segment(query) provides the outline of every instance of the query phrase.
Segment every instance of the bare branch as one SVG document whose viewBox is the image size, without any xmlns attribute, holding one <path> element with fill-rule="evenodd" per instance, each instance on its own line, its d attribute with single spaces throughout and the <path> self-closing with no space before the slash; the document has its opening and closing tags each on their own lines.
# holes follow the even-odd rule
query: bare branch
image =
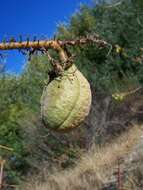
<svg viewBox="0 0 143 190">
<path fill-rule="evenodd" d="M 0 145 L 0 148 L 11 151 L 13 151 L 13 148 L 8 147 L 3 145 Z"/>
<path fill-rule="evenodd" d="M 26 49 L 31 48 L 35 49 L 44 48 L 51 48 L 57 50 L 58 52 L 60 48 L 66 45 L 71 45 L 71 46 L 83 44 L 94 43 L 101 47 L 104 47 L 108 45 L 108 43 L 100 38 L 97 34 L 92 34 L 94 35 L 88 35 L 87 37 L 83 37 L 79 39 L 73 40 L 67 40 L 63 41 L 59 40 L 47 40 L 29 41 L 24 41 L 14 42 L 16 41 L 4 42 L 0 43 L 0 50 L 20 49 Z"/>
</svg>

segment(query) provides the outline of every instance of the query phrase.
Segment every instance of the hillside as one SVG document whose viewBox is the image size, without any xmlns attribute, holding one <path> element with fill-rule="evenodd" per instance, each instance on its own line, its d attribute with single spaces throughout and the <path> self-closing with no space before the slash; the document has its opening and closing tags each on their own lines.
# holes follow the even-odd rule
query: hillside
<svg viewBox="0 0 143 190">
<path fill-rule="evenodd" d="M 126 100 L 123 101 L 115 111 L 116 117 L 111 118 L 115 120 L 106 121 L 104 127 L 104 134 L 102 130 L 102 136 L 104 143 L 99 146 L 94 144 L 92 148 L 87 152 L 81 154 L 81 158 L 75 162 L 75 166 L 61 171 L 54 168 L 55 170 L 52 174 L 48 173 L 48 170 L 45 170 L 46 164 L 39 174 L 29 181 L 27 186 L 24 185 L 23 189 L 48 190 L 55 189 L 53 190 L 67 189 L 72 190 L 83 189 L 90 190 L 95 189 L 99 190 L 112 189 L 118 189 L 119 184 L 118 180 L 119 176 L 118 172 L 118 168 L 120 165 L 121 179 L 121 184 L 122 188 L 129 189 L 142 189 L 143 185 L 141 180 L 143 176 L 142 169 L 143 164 L 142 159 L 143 154 L 142 152 L 143 142 L 142 138 L 143 134 L 143 127 L 142 122 L 143 114 L 140 109 L 143 105 L 143 100 L 142 98 L 143 92 L 142 90 L 135 93 L 130 97 L 126 97 Z M 93 108 L 89 116 L 90 122 L 94 122 L 94 118 L 95 119 L 92 114 Z M 100 131 L 101 125 L 97 127 L 93 126 L 96 130 Z M 97 102 L 94 108 L 97 112 L 98 103 Z M 132 113 L 133 108 L 136 112 Z M 110 114 L 113 116 L 113 112 Z M 101 102 L 105 100 L 100 100 Z M 109 126 L 106 124 L 109 123 Z M 100 113 L 98 110 L 98 114 Z"/>
<path fill-rule="evenodd" d="M 40 174 L 43 179 L 43 182 L 39 182 L 37 178 L 31 179 L 33 184 L 29 183 L 26 187 L 25 184 L 23 188 L 28 190 L 32 189 L 39 190 L 52 190 L 50 189 L 58 190 L 63 189 L 61 190 L 67 189 L 72 190 L 82 189 L 91 190 L 95 189 L 99 190 L 112 189 L 117 189 L 119 185 L 118 182 L 118 178 L 117 174 L 118 170 L 118 160 L 121 159 L 121 169 L 122 175 L 121 186 L 127 189 L 142 189 L 142 182 L 140 181 L 142 178 L 142 169 L 141 171 L 142 165 L 142 148 L 143 144 L 141 140 L 142 130 L 137 129 L 136 125 L 136 129 L 132 129 L 119 138 L 113 143 L 101 148 L 97 147 L 94 148 L 94 151 L 84 155 L 82 155 L 82 159 L 76 163 L 74 170 L 73 168 L 68 170 L 62 171 L 57 171 L 50 175 L 43 173 Z"/>
</svg>

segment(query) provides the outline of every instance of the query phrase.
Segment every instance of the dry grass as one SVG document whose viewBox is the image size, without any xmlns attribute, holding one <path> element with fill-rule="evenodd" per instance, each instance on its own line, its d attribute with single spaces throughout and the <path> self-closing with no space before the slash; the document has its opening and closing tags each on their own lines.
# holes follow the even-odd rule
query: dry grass
<svg viewBox="0 0 143 190">
<path fill-rule="evenodd" d="M 77 163 L 75 168 L 73 168 L 63 171 L 59 171 L 55 172 L 47 177 L 47 181 L 44 183 L 38 183 L 32 184 L 24 185 L 24 190 L 97 190 L 102 189 L 101 187 L 106 183 L 111 175 L 117 164 L 118 158 L 123 157 L 130 153 L 135 145 L 136 145 L 143 133 L 141 127 L 135 126 L 123 134 L 113 142 L 111 144 L 107 144 L 103 147 L 94 147 L 94 150 L 93 150 L 89 153 L 82 156 L 81 160 Z"/>
</svg>

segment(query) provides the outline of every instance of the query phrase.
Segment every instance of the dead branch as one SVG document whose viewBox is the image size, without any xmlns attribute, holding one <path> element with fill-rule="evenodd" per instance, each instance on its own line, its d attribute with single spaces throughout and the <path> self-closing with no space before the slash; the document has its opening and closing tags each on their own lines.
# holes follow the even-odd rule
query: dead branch
<svg viewBox="0 0 143 190">
<path fill-rule="evenodd" d="M 60 41 L 62 40 L 45 40 L 29 41 L 25 41 L 15 42 L 17 41 L 4 42 L 0 43 L 0 50 L 4 50 L 19 49 L 25 49 L 32 48 L 34 49 L 47 48 L 45 49 L 49 48 L 56 49 L 54 50 L 60 51 L 62 47 L 64 47 L 66 45 L 71 45 L 71 46 L 83 44 L 94 43 L 101 47 L 107 46 L 109 44 L 106 41 L 102 40 L 99 36 L 94 34 L 95 35 L 89 35 L 86 37 L 82 37 L 78 39 L 74 40 L 66 40 Z"/>
<path fill-rule="evenodd" d="M 62 61 L 66 62 L 67 58 L 65 53 L 61 47 L 59 42 L 57 41 L 52 40 L 46 41 L 48 40 L 43 40 L 39 41 L 40 40 L 36 41 L 30 41 L 16 42 L 12 42 L 0 43 L 0 50 L 5 50 L 20 49 L 31 49 L 29 48 L 35 49 L 46 48 L 44 49 L 50 48 L 56 50 L 59 54 Z"/>
<path fill-rule="evenodd" d="M 22 39 L 20 36 L 20 41 L 17 41 L 13 38 L 9 41 L 4 40 L 4 41 L 0 43 L 0 50 L 12 50 L 16 49 L 18 50 L 25 55 L 28 55 L 30 61 L 31 55 L 32 55 L 37 52 L 41 52 L 42 54 L 46 54 L 53 67 L 53 69 L 49 74 L 50 78 L 53 79 L 53 77 L 59 76 L 63 74 L 64 70 L 69 68 L 73 63 L 75 55 L 72 55 L 69 51 L 67 47 L 68 46 L 75 46 L 94 43 L 95 44 L 100 48 L 107 47 L 105 46 L 110 46 L 109 54 L 112 49 L 111 47 L 112 45 L 108 43 L 104 40 L 100 38 L 97 34 L 91 34 L 93 35 L 88 35 L 84 37 L 78 38 L 74 40 L 55 40 L 57 39 L 51 40 L 36 40 L 30 41 L 28 37 L 27 41 L 22 41 Z M 59 59 L 58 60 L 54 60 L 50 55 L 48 51 L 49 49 L 53 49 L 54 50 L 58 53 L 59 57 Z"/>
<path fill-rule="evenodd" d="M 13 148 L 8 147 L 3 145 L 0 145 L 0 148 L 11 151 L 13 151 Z"/>
<path fill-rule="evenodd" d="M 3 185 L 3 177 L 4 165 L 6 161 L 2 159 L 1 161 L 0 159 L 0 189 L 2 189 Z"/>
<path fill-rule="evenodd" d="M 82 37 L 78 39 L 74 40 L 62 40 L 64 41 L 58 40 L 42 40 L 32 41 L 28 40 L 26 41 L 22 41 L 16 42 L 15 40 L 7 42 L 4 42 L 6 41 L 0 43 L 0 50 L 11 50 L 15 49 L 22 50 L 31 50 L 32 48 L 33 52 L 35 50 L 43 51 L 43 49 L 47 50 L 49 49 L 53 49 L 57 51 L 59 53 L 61 61 L 63 62 L 67 62 L 68 60 L 68 54 L 65 50 L 64 47 L 67 45 L 73 46 L 77 45 L 93 43 L 97 44 L 100 47 L 104 47 L 108 45 L 108 43 L 100 38 L 97 34 L 92 34 L 94 35 L 89 35 L 86 37 Z"/>
</svg>

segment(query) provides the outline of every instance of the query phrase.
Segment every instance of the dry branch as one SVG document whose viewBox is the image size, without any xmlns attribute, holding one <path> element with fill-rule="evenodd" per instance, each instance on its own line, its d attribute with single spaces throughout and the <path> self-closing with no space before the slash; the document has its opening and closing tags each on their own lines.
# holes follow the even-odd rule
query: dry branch
<svg viewBox="0 0 143 190">
<path fill-rule="evenodd" d="M 3 145 L 0 145 L 0 148 L 11 151 L 13 151 L 13 148 L 8 147 Z"/>
<path fill-rule="evenodd" d="M 5 42 L 0 43 L 0 50 L 4 50 L 21 49 L 27 49 L 25 50 L 32 49 L 41 51 L 43 50 L 52 49 L 56 50 L 59 54 L 62 61 L 66 62 L 67 60 L 67 52 L 65 52 L 64 48 L 66 45 L 70 45 L 72 46 L 84 44 L 94 43 L 101 47 L 104 47 L 108 45 L 108 43 L 100 38 L 98 35 L 94 34 L 95 35 L 90 35 L 86 37 L 78 38 L 80 39 L 70 40 L 62 40 L 64 41 L 58 40 L 42 40 L 32 41 L 26 40 L 28 41 L 21 41 L 17 42 L 14 40 L 15 41 Z"/>
<path fill-rule="evenodd" d="M 90 35 L 92 36 L 83 37 L 79 39 L 73 40 L 62 40 L 64 41 L 58 40 L 45 40 L 31 41 L 15 42 L 6 42 L 0 43 L 0 50 L 20 49 L 26 49 L 31 48 L 35 49 L 44 48 L 51 48 L 56 50 L 59 51 L 61 47 L 63 47 L 65 45 L 70 45 L 74 46 L 75 45 L 86 44 L 91 43 L 89 42 L 95 43 L 100 46 L 105 46 L 109 44 L 105 41 L 101 39 L 100 39 L 98 35 Z"/>
<path fill-rule="evenodd" d="M 3 177 L 4 165 L 6 161 L 4 160 L 0 160 L 0 189 L 2 189 L 3 185 Z"/>
<path fill-rule="evenodd" d="M 44 40 L 30 41 L 28 38 L 27 41 L 25 41 L 20 40 L 19 42 L 14 39 L 8 42 L 5 41 L 0 43 L 0 50 L 10 50 L 17 49 L 24 54 L 27 54 L 28 53 L 30 60 L 31 55 L 38 51 L 42 53 L 47 54 L 48 57 L 50 62 L 53 67 L 54 75 L 56 74 L 56 76 L 61 75 L 62 72 L 63 74 L 63 71 L 69 67 L 70 67 L 73 62 L 73 57 L 74 57 L 68 50 L 67 46 L 76 46 L 81 45 L 94 43 L 95 44 L 100 48 L 105 47 L 110 45 L 111 47 L 111 44 L 109 44 L 105 41 L 100 38 L 97 34 L 94 34 L 90 35 L 85 36 L 87 37 L 83 37 L 73 40 Z M 48 51 L 48 49 L 52 49 L 58 52 L 60 61 L 54 60 L 50 55 Z M 53 74 L 51 73 L 50 75 L 52 76 Z"/>
<path fill-rule="evenodd" d="M 63 50 L 57 41 L 51 40 L 47 41 L 47 40 L 43 41 L 28 41 L 18 42 L 14 42 L 0 43 L 0 50 L 5 50 L 20 49 L 30 49 L 28 48 L 37 49 L 44 48 L 46 49 L 51 48 L 59 52 L 59 54 L 62 60 L 65 61 L 67 60 L 66 56 Z"/>
</svg>

